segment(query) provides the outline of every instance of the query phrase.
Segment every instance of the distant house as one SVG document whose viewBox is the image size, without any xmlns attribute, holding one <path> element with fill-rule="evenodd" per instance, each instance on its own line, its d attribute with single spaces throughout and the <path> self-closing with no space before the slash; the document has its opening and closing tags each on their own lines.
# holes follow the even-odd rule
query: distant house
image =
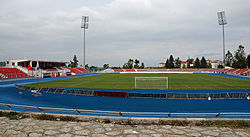
<svg viewBox="0 0 250 137">
<path fill-rule="evenodd" d="M 161 63 L 158 64 L 159 69 L 160 68 L 164 68 L 166 64 L 166 63 L 161 62 Z"/>
<path fill-rule="evenodd" d="M 219 65 L 222 65 L 222 61 L 218 60 L 215 60 L 214 62 L 213 60 L 211 64 L 212 68 L 218 68 Z"/>
<path fill-rule="evenodd" d="M 206 60 L 207 65 L 212 63 L 212 61 L 208 59 L 209 60 Z"/>
<path fill-rule="evenodd" d="M 187 68 L 188 66 L 188 62 L 184 61 L 182 62 L 181 63 L 181 68 Z"/>
</svg>

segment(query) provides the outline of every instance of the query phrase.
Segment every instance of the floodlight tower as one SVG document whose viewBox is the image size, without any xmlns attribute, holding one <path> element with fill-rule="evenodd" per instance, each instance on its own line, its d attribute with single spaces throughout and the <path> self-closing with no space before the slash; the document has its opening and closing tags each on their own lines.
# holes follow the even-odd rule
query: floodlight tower
<svg viewBox="0 0 250 137">
<path fill-rule="evenodd" d="M 220 11 L 222 12 L 217 12 L 218 17 L 219 25 L 222 25 L 223 37 L 223 64 L 225 67 L 225 36 L 224 29 L 224 25 L 228 24 L 227 23 L 225 15 L 225 11 Z"/>
<path fill-rule="evenodd" d="M 82 18 L 81 29 L 82 27 L 84 32 L 83 37 L 83 66 L 85 69 L 85 56 L 86 58 L 85 49 L 85 30 L 88 29 L 89 17 L 87 16 L 82 16 Z"/>
</svg>

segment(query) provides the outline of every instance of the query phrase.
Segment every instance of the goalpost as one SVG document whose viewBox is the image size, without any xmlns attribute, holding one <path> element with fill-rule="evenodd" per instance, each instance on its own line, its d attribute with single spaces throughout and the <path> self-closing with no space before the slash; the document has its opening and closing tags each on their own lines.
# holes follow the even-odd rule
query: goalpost
<svg viewBox="0 0 250 137">
<path fill-rule="evenodd" d="M 135 77 L 135 89 L 168 89 L 168 77 Z"/>
</svg>

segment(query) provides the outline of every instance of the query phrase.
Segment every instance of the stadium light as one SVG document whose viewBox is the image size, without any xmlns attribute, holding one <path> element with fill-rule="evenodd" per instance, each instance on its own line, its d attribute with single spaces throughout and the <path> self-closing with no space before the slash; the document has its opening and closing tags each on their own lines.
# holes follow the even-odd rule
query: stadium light
<svg viewBox="0 0 250 137">
<path fill-rule="evenodd" d="M 85 29 L 88 29 L 89 17 L 87 16 L 82 16 L 82 20 L 81 27 L 82 28 L 84 32 L 83 37 L 83 66 L 85 69 L 85 59 L 86 55 L 85 52 L 86 54 L 85 49 Z"/>
<path fill-rule="evenodd" d="M 220 11 L 222 12 L 217 12 L 218 19 L 219 23 L 219 25 L 222 25 L 223 37 L 223 64 L 225 67 L 225 38 L 224 29 L 224 25 L 228 24 L 227 23 L 225 15 L 225 11 Z"/>
</svg>

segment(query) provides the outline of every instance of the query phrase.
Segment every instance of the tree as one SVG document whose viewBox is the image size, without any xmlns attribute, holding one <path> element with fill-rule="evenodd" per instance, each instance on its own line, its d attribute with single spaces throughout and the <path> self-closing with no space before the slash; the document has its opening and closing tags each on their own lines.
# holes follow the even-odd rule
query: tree
<svg viewBox="0 0 250 137">
<path fill-rule="evenodd" d="M 239 47 L 237 51 L 235 51 L 235 53 L 233 61 L 233 67 L 236 68 L 242 68 L 240 69 L 245 68 L 247 67 L 247 61 L 246 56 L 244 51 L 244 47 L 241 45 L 239 45 Z"/>
<path fill-rule="evenodd" d="M 72 67 L 77 67 L 78 65 L 78 61 L 76 55 L 74 55 L 73 61 L 70 61 L 70 64 L 67 66 Z"/>
<path fill-rule="evenodd" d="M 6 66 L 6 62 L 0 62 L 0 66 Z"/>
<path fill-rule="evenodd" d="M 139 65 L 140 61 L 136 59 L 135 58 L 134 64 L 135 62 L 134 68 L 137 68 L 135 69 L 139 68 Z"/>
<path fill-rule="evenodd" d="M 104 69 L 108 69 L 109 68 L 109 64 L 104 64 L 103 67 Z"/>
<path fill-rule="evenodd" d="M 207 64 L 205 57 L 203 56 L 201 60 L 200 67 L 201 68 L 207 68 L 208 67 Z"/>
<path fill-rule="evenodd" d="M 228 50 L 227 54 L 226 52 L 225 64 L 226 66 L 230 66 L 231 68 L 233 61 L 233 57 L 232 53 Z"/>
<path fill-rule="evenodd" d="M 175 66 L 176 68 L 180 68 L 181 66 L 181 61 L 179 57 L 175 59 Z"/>
<path fill-rule="evenodd" d="M 129 59 L 128 62 L 128 68 L 131 69 L 133 68 L 133 63 L 134 63 L 133 59 Z"/>
<path fill-rule="evenodd" d="M 98 67 L 94 66 L 91 66 L 90 69 L 90 71 L 95 72 L 98 70 Z"/>
<path fill-rule="evenodd" d="M 123 67 L 121 68 L 125 69 L 129 68 L 128 63 L 124 63 Z"/>
<path fill-rule="evenodd" d="M 201 67 L 199 58 L 197 57 L 195 61 L 194 67 L 196 68 L 200 68 Z"/>
<path fill-rule="evenodd" d="M 129 59 L 127 63 L 124 63 L 123 67 L 121 68 L 128 69 L 132 69 L 133 67 L 133 63 L 134 63 L 133 59 Z"/>
<path fill-rule="evenodd" d="M 174 68 L 174 60 L 173 55 L 170 55 L 169 62 L 169 68 Z"/>
<path fill-rule="evenodd" d="M 88 65 L 89 64 L 85 64 L 85 69 L 89 70 L 90 69 Z"/>
<path fill-rule="evenodd" d="M 190 65 L 193 64 L 194 60 L 193 58 L 189 58 L 187 61 L 188 63 L 187 68 L 194 67 Z"/>
<path fill-rule="evenodd" d="M 210 63 L 208 63 L 207 67 L 210 68 L 212 68 L 212 64 Z"/>
<path fill-rule="evenodd" d="M 143 69 L 144 69 L 145 66 L 143 62 L 142 61 L 140 68 Z"/>
<path fill-rule="evenodd" d="M 248 68 L 250 68 L 250 53 L 247 57 L 247 60 Z"/>
<path fill-rule="evenodd" d="M 166 68 L 170 68 L 170 63 L 168 58 L 166 61 Z"/>
<path fill-rule="evenodd" d="M 224 66 L 220 64 L 219 66 L 218 64 L 218 68 L 224 68 Z"/>
</svg>

